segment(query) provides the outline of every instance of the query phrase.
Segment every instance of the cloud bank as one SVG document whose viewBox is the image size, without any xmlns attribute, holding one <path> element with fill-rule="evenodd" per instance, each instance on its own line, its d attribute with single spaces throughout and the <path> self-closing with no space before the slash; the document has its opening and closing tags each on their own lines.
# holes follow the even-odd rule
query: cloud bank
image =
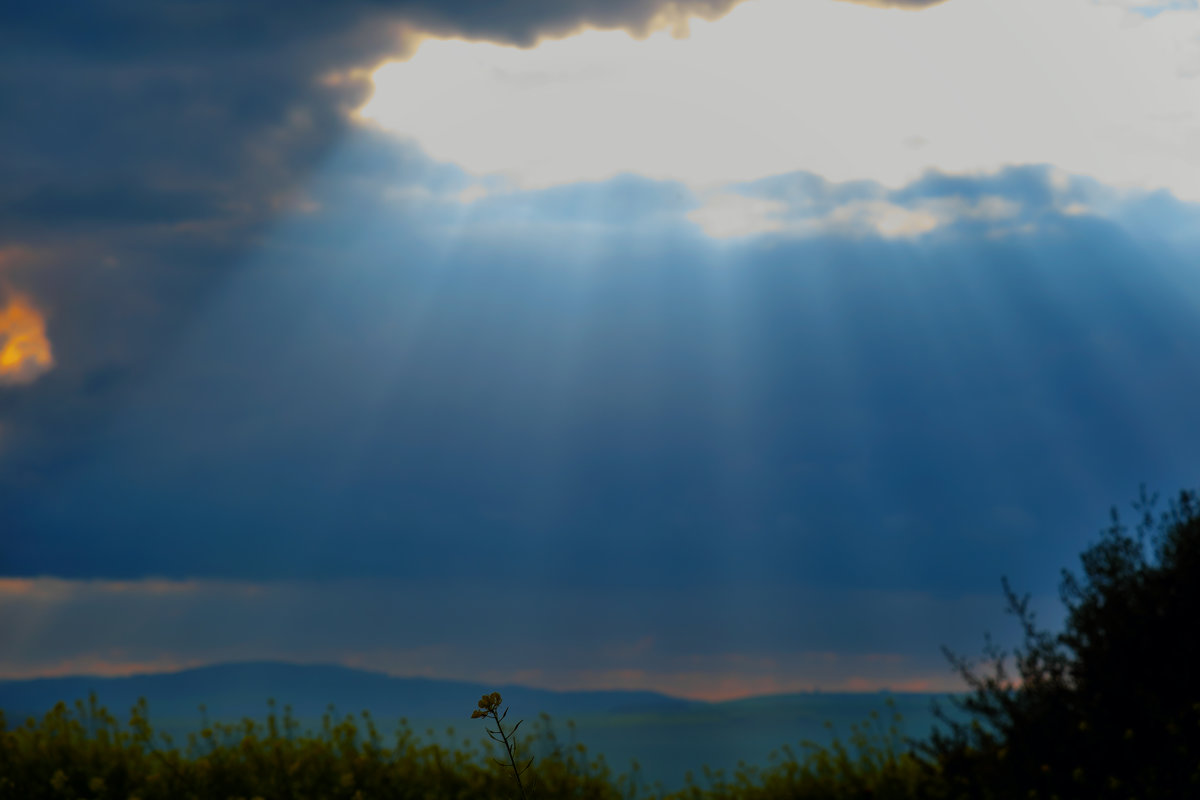
<svg viewBox="0 0 1200 800">
<path fill-rule="evenodd" d="M 155 579 L 124 581 L 0 578 L 0 626 L 5 632 L 6 658 L 0 665 L 0 679 L 65 674 L 113 675 L 165 671 L 229 660 L 333 661 L 396 675 L 528 683 L 555 689 L 646 688 L 710 700 L 810 689 L 862 691 L 881 689 L 958 690 L 962 687 L 939 653 L 940 644 L 975 650 L 982 625 L 1006 630 L 1000 593 L 939 596 L 923 592 L 746 588 L 708 595 L 652 588 L 612 592 L 580 587 L 537 588 L 480 577 L 447 581 L 351 581 L 265 582 Z M 494 598 L 499 591 L 512 607 L 526 610 L 497 624 Z M 481 650 L 490 653 L 485 666 L 476 657 Z"/>
<path fill-rule="evenodd" d="M 930 171 L 917 180 L 893 190 L 871 180 L 836 184 L 811 173 L 792 173 L 724 187 L 701 195 L 697 204 L 685 215 L 708 235 L 718 239 L 764 235 L 802 237 L 827 235 L 908 239 L 948 232 L 990 239 L 1060 230 L 1069 219 L 1089 217 L 1122 225 L 1142 236 L 1194 246 L 1199 241 L 1200 204 L 1179 202 L 1166 191 L 1120 190 L 1044 165 L 1004 169 L 993 174 L 953 175 Z"/>
</svg>

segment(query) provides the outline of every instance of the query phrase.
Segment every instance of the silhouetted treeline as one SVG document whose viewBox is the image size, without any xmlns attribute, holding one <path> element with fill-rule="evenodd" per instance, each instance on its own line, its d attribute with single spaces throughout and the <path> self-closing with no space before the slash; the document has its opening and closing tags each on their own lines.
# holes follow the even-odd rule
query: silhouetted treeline
<svg viewBox="0 0 1200 800">
<path fill-rule="evenodd" d="M 1068 612 L 1065 629 L 1057 635 L 1038 627 L 1026 597 L 1018 597 L 1005 581 L 1008 609 L 1021 621 L 1025 643 L 1012 654 L 1016 675 L 1009 675 L 1003 651 L 990 646 L 984 651 L 992 665 L 989 672 L 977 674 L 963 657 L 947 654 L 974 691 L 962 704 L 974 716 L 974 724 L 950 723 L 921 747 L 930 773 L 946 783 L 942 796 L 980 798 L 1200 798 L 1200 501 L 1194 492 L 1184 490 L 1162 512 L 1144 490 L 1134 507 L 1138 517 L 1131 531 L 1116 510 L 1100 541 L 1082 553 L 1082 576 L 1063 569 L 1060 596 Z"/>
</svg>

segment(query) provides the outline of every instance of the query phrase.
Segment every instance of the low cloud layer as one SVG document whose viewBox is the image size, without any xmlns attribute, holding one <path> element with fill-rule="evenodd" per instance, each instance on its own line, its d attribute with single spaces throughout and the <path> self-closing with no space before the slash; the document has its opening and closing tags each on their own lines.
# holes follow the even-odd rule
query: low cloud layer
<svg viewBox="0 0 1200 800">
<path fill-rule="evenodd" d="M 949 232 L 992 239 L 1056 231 L 1071 221 L 1088 218 L 1122 225 L 1141 236 L 1193 246 L 1199 241 L 1200 203 L 1181 203 L 1165 191 L 1119 190 L 1044 164 L 1003 169 L 992 174 L 954 175 L 930 171 L 907 185 L 892 190 L 872 180 L 837 184 L 810 173 L 794 173 L 741 184 L 732 184 L 700 195 L 699 202 L 686 215 L 708 235 L 718 239 L 765 235 L 796 237 L 827 235 L 908 239 Z"/>
<path fill-rule="evenodd" d="M 801 690 L 957 690 L 963 688 L 938 649 L 943 643 L 970 654 L 978 651 L 985 628 L 1007 640 L 1015 634 L 1013 623 L 1004 621 L 1000 593 L 939 597 L 920 592 L 765 590 L 749 587 L 709 596 L 666 590 L 605 592 L 579 588 L 504 585 L 493 580 L 406 582 L 74 581 L 40 578 L 0 580 L 0 623 L 8 650 L 0 679 L 61 674 L 123 674 L 168 671 L 220 661 L 273 659 L 312 663 L 335 662 L 396 675 L 527 683 L 556 689 L 653 688 L 670 694 L 712 699 Z M 496 617 L 495 592 L 504 592 L 507 607 L 523 611 Z"/>
</svg>

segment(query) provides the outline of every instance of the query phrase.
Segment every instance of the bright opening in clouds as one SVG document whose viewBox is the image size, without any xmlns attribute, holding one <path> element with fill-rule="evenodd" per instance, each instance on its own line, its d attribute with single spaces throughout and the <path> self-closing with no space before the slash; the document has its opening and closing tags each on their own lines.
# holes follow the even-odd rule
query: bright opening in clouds
<svg viewBox="0 0 1200 800">
<path fill-rule="evenodd" d="M 1167 188 L 1183 200 L 1200 198 L 1200 13 L 1173 5 L 1152 18 L 1131 7 L 1091 0 L 977 0 L 947 3 L 916 12 L 831 1 L 760 0 L 738 6 L 720 21 L 692 21 L 688 39 L 660 32 L 639 41 L 624 32 L 590 32 L 526 49 L 458 39 L 425 39 L 410 60 L 383 65 L 374 75 L 375 91 L 360 115 L 418 144 L 428 155 L 479 176 L 501 174 L 523 189 L 605 178 L 627 172 L 702 188 L 805 169 L 833 181 L 872 179 L 894 188 L 932 168 L 955 173 L 993 171 L 1011 164 L 1047 164 L 1118 187 Z"/>
</svg>

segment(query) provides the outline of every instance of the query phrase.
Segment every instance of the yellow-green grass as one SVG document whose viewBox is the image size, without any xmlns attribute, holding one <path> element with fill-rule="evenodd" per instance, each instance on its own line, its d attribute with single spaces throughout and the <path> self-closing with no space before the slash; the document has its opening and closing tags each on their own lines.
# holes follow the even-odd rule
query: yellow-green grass
<svg viewBox="0 0 1200 800">
<path fill-rule="evenodd" d="M 248 719 L 236 725 L 218 723 L 189 735 L 184 743 L 154 732 L 145 703 L 133 708 L 125 725 L 93 698 L 70 707 L 62 702 L 43 717 L 12 725 L 0 715 L 0 798 L 93 800 L 253 800 L 360 800 L 396 798 L 593 798 L 597 800 L 650 797 L 671 798 L 912 798 L 925 796 L 929 779 L 898 736 L 899 714 L 886 727 L 879 714 L 852 730 L 848 744 L 802 745 L 799 753 L 785 745 L 765 768 L 745 766 L 729 775 L 706 769 L 674 793 L 646 785 L 637 764 L 617 775 L 601 756 L 591 757 L 583 744 L 563 745 L 545 714 L 520 741 L 500 710 L 498 693 L 486 697 L 474 716 L 487 718 L 496 736 L 477 748 L 469 737 L 452 747 L 420 742 L 402 719 L 389 743 L 368 713 L 336 719 L 327 714 L 319 731 L 303 731 L 287 709 L 260 723 Z M 532 767 L 524 754 L 539 753 Z"/>
</svg>

